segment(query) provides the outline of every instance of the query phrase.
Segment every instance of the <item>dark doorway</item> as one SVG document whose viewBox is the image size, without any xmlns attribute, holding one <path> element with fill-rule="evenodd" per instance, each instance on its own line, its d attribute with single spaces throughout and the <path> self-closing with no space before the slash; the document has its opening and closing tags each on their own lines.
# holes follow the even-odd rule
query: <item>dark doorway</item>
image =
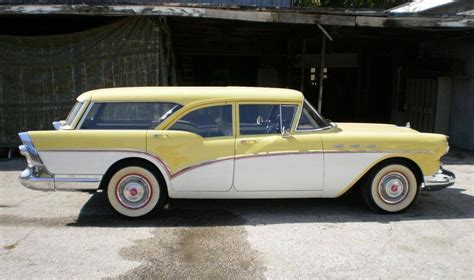
<svg viewBox="0 0 474 280">
<path fill-rule="evenodd" d="M 220 56 L 198 56 L 193 57 L 194 67 L 194 84 L 200 86 L 255 86 L 257 83 L 257 71 L 259 62 L 258 58 L 252 57 Z"/>
<path fill-rule="evenodd" d="M 370 60 L 372 65 L 367 66 L 370 70 L 370 78 L 368 99 L 364 109 L 366 116 L 366 121 L 377 123 L 386 123 L 390 122 L 391 114 L 392 91 L 393 85 L 393 81 L 392 56 L 379 55 L 375 54 Z"/>
<path fill-rule="evenodd" d="M 327 71 L 327 79 L 325 80 L 323 97 L 322 114 L 333 121 L 344 122 L 354 121 L 356 118 L 356 111 L 357 81 L 358 70 L 355 68 L 329 68 Z"/>
</svg>

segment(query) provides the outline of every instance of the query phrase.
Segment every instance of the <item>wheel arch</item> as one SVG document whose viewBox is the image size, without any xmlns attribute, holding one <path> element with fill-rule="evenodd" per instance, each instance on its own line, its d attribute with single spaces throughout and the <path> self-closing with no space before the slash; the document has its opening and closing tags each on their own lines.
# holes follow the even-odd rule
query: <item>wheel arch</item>
<svg viewBox="0 0 474 280">
<path fill-rule="evenodd" d="M 403 157 L 397 156 L 399 157 L 392 157 L 383 159 L 379 161 L 366 171 L 363 176 L 356 181 L 348 190 L 341 194 L 341 196 L 356 190 L 360 189 L 361 187 L 366 181 L 369 176 L 382 165 L 392 162 L 395 163 L 401 163 L 405 165 L 413 171 L 415 176 L 417 180 L 418 185 L 421 185 L 424 181 L 424 176 L 421 169 L 417 163 L 409 158 Z"/>
<path fill-rule="evenodd" d="M 379 162 L 370 169 L 364 176 L 364 177 L 370 174 L 369 172 L 372 172 L 381 165 L 391 161 L 395 163 L 403 163 L 413 171 L 415 176 L 417 180 L 418 185 L 422 184 L 424 182 L 424 178 L 423 173 L 420 167 L 416 162 L 411 159 L 404 157 L 392 157 L 383 160 Z"/>
<path fill-rule="evenodd" d="M 169 180 L 169 176 L 167 170 L 165 166 L 161 166 L 149 159 L 144 158 L 136 156 L 129 157 L 123 158 L 113 163 L 107 170 L 103 176 L 100 183 L 99 188 L 103 190 L 107 185 L 109 181 L 115 172 L 122 168 L 126 166 L 134 165 L 143 165 L 148 167 L 152 169 L 156 175 L 158 175 L 163 183 L 165 184 L 167 193 L 170 185 Z"/>
</svg>

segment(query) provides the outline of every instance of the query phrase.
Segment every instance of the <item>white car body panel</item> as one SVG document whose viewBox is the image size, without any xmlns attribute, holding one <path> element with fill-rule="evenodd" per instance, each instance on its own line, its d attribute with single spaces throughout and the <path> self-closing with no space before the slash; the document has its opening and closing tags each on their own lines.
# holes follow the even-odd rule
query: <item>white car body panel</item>
<svg viewBox="0 0 474 280">
<path fill-rule="evenodd" d="M 240 158 L 236 159 L 234 177 L 234 188 L 238 191 L 321 191 L 323 187 L 323 152 L 317 153 L 294 153 L 274 155 L 259 155 Z"/>
<path fill-rule="evenodd" d="M 259 198 L 338 197 L 340 193 L 362 175 L 365 170 L 388 153 L 311 153 L 253 156 L 217 161 L 192 167 L 171 175 L 165 164 L 155 157 L 145 153 L 130 151 L 86 151 L 56 150 L 54 151 L 41 151 L 40 156 L 50 172 L 58 176 L 65 175 L 104 175 L 110 166 L 121 159 L 135 157 L 145 159 L 155 164 L 162 174 L 167 184 L 170 197 L 175 198 Z M 319 175 L 318 170 L 324 171 L 324 176 Z"/>
<path fill-rule="evenodd" d="M 69 150 L 56 150 L 52 151 L 40 151 L 39 154 L 42 160 L 47 167 L 48 171 L 56 175 L 104 175 L 109 168 L 115 163 L 122 159 L 129 158 L 140 158 L 148 161 L 154 164 L 159 169 L 163 176 L 167 185 L 170 186 L 170 178 L 169 171 L 164 163 L 161 162 L 158 158 L 146 153 L 135 151 L 122 151 L 112 150 L 108 151 Z"/>
<path fill-rule="evenodd" d="M 228 159 L 226 160 L 218 161 L 191 167 L 190 170 L 185 170 L 174 175 L 172 175 L 171 182 L 171 187 L 177 192 L 226 192 L 232 187 L 234 163 L 234 159 Z"/>
<path fill-rule="evenodd" d="M 362 176 L 368 167 L 372 166 L 374 162 L 388 154 L 386 153 L 367 153 L 369 152 L 361 153 L 352 152 L 344 153 L 333 153 L 329 152 L 325 153 L 324 164 L 325 168 L 324 175 L 324 187 L 322 196 L 330 198 L 339 196 L 343 190 L 355 183 L 355 180 Z"/>
</svg>

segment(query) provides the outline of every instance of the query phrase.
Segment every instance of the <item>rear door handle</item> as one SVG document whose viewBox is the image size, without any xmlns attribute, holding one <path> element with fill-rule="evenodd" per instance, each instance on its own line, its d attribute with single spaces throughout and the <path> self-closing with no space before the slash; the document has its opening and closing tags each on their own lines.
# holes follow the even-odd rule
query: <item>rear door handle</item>
<svg viewBox="0 0 474 280">
<path fill-rule="evenodd" d="M 256 140 L 248 139 L 246 140 L 241 140 L 240 142 L 243 144 L 248 144 L 257 143 L 257 141 Z"/>
</svg>

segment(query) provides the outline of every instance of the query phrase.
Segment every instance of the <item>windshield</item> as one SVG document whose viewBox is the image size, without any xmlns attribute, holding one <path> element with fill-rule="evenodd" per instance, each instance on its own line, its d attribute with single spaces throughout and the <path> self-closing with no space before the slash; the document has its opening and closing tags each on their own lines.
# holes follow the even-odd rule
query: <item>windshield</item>
<svg viewBox="0 0 474 280">
<path fill-rule="evenodd" d="M 306 100 L 305 99 L 303 106 L 303 108 L 297 129 L 300 130 L 309 130 L 322 129 L 332 127 L 330 123 L 318 113 L 316 109 Z"/>
<path fill-rule="evenodd" d="M 81 108 L 83 104 L 83 102 L 76 102 L 76 103 L 70 112 L 67 117 L 64 125 L 67 126 L 71 126 L 73 122 Z"/>
</svg>

